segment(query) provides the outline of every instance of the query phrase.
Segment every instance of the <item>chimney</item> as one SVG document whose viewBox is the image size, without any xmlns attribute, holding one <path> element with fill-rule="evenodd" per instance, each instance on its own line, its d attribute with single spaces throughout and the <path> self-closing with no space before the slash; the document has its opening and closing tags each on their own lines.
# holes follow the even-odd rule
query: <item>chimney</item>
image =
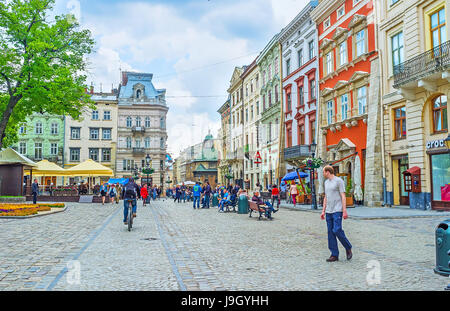
<svg viewBox="0 0 450 311">
<path fill-rule="evenodd" d="M 92 81 L 91 83 L 90 90 L 90 94 L 94 94 L 94 87 Z"/>
</svg>

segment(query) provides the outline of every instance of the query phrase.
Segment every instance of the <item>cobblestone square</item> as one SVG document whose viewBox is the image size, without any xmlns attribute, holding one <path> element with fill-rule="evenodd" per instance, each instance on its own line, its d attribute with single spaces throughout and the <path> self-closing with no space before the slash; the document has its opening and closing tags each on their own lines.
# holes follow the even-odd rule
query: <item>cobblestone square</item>
<svg viewBox="0 0 450 311">
<path fill-rule="evenodd" d="M 333 263 L 324 262 L 329 255 L 325 221 L 321 220 L 319 214 L 283 209 L 274 215 L 273 222 L 235 213 L 218 213 L 217 208 L 194 210 L 191 203 L 174 203 L 170 200 L 159 200 L 145 207 L 139 201 L 137 217 L 131 232 L 122 224 L 123 212 L 122 205 L 103 205 L 71 203 L 65 212 L 41 217 L 26 219 L 0 219 L 2 246 L 0 250 L 0 290 L 147 290 L 152 291 L 171 290 L 283 290 L 443 290 L 450 280 L 433 273 L 435 262 L 434 231 L 438 223 L 446 218 L 438 217 L 402 219 L 361 220 L 345 219 L 342 226 L 353 246 L 353 260 L 345 260 L 345 250 L 340 246 L 341 257 L 339 262 Z"/>
</svg>

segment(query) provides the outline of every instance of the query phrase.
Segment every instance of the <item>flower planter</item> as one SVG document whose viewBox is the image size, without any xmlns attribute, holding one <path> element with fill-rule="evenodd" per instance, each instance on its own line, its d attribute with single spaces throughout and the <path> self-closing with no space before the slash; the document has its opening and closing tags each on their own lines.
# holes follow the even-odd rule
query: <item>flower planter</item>
<svg viewBox="0 0 450 311">
<path fill-rule="evenodd" d="M 346 197 L 346 206 L 349 207 L 354 207 L 354 204 L 353 197 Z"/>
<path fill-rule="evenodd" d="M 298 195 L 296 198 L 296 203 L 304 203 L 304 195 Z"/>
</svg>

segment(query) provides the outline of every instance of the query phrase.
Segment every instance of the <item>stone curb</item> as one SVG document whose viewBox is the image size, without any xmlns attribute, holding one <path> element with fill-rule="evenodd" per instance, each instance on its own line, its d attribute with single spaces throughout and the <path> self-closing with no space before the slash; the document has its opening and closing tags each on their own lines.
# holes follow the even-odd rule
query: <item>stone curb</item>
<svg viewBox="0 0 450 311">
<path fill-rule="evenodd" d="M 54 214 L 64 212 L 67 210 L 68 206 L 67 206 L 63 208 L 62 209 L 53 211 L 46 213 L 39 214 L 26 216 L 0 216 L 0 219 L 25 219 L 37 217 L 45 216 Z"/>
<path fill-rule="evenodd" d="M 409 215 L 401 216 L 397 215 L 393 216 L 360 216 L 350 215 L 349 214 L 348 219 L 361 220 L 373 220 L 394 219 L 400 219 L 417 218 L 421 218 L 442 217 L 450 217 L 449 215 L 441 215 L 437 214 L 435 215 Z M 286 206 L 280 205 L 280 208 L 283 208 L 291 210 L 308 212 L 317 213 L 321 213 L 321 209 L 315 210 L 311 210 L 307 209 L 290 207 Z"/>
</svg>

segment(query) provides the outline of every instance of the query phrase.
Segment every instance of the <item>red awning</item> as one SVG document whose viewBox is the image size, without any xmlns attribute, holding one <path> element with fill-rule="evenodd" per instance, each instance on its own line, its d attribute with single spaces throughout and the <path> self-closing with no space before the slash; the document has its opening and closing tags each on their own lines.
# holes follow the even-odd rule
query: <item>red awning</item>
<svg viewBox="0 0 450 311">
<path fill-rule="evenodd" d="M 420 167 L 415 166 L 403 172 L 403 174 L 417 175 L 420 174 L 420 169 L 421 171 Z"/>
</svg>

